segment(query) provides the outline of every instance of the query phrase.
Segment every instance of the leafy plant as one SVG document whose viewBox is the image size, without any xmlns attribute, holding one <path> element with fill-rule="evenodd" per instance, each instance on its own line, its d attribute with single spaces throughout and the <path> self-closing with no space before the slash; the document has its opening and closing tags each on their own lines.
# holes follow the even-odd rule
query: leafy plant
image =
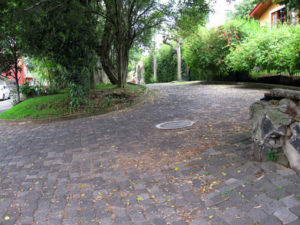
<svg viewBox="0 0 300 225">
<path fill-rule="evenodd" d="M 244 34 L 240 28 L 240 24 L 233 21 L 217 28 L 208 29 L 206 28 L 202 28 L 197 32 L 191 35 L 185 42 L 183 55 L 192 71 L 197 72 L 202 79 L 210 79 L 216 76 L 220 76 L 228 74 L 228 69 L 224 61 L 231 48 L 235 48 L 236 45 L 241 41 L 244 36 Z"/>
<path fill-rule="evenodd" d="M 276 151 L 273 149 L 271 149 L 271 150 L 267 152 L 267 156 L 268 160 L 275 161 L 277 160 Z"/>
<path fill-rule="evenodd" d="M 37 93 L 34 86 L 31 86 L 29 82 L 25 83 L 21 86 L 21 93 L 27 96 L 28 97 L 32 97 L 36 95 L 37 95 Z"/>
<path fill-rule="evenodd" d="M 300 43 L 299 45 L 300 37 L 300 26 L 291 26 L 283 25 L 276 28 L 269 29 L 269 27 L 262 28 L 251 34 L 240 44 L 236 46 L 236 48 L 232 48 L 225 61 L 227 66 L 234 71 L 251 71 L 256 68 L 268 71 L 284 71 L 289 74 L 292 75 L 300 72 Z"/>
</svg>

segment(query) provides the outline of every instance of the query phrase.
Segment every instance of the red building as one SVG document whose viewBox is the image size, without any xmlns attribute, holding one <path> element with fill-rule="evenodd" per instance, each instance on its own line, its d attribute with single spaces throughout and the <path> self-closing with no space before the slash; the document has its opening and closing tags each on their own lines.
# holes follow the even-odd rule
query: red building
<svg viewBox="0 0 300 225">
<path fill-rule="evenodd" d="M 21 69 L 21 70 L 18 74 L 19 81 L 19 85 L 21 85 L 27 82 L 29 82 L 33 80 L 33 78 L 32 77 L 28 77 L 26 76 L 27 74 L 27 70 L 26 65 L 22 62 L 24 61 L 20 60 L 19 65 L 19 66 Z M 8 77 L 14 84 L 15 82 L 14 76 L 10 75 L 5 74 L 7 73 L 3 73 L 0 75 Z"/>
</svg>

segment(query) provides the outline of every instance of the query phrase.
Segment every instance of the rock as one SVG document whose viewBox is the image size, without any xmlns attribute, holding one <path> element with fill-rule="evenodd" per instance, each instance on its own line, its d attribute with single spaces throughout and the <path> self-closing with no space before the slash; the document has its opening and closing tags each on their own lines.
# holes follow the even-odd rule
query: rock
<svg viewBox="0 0 300 225">
<path fill-rule="evenodd" d="M 292 135 L 290 139 L 289 140 L 290 143 L 298 152 L 300 155 L 300 123 L 298 122 L 294 122 L 296 123 L 293 123 L 290 127 Z"/>
<path fill-rule="evenodd" d="M 287 125 L 291 124 L 292 120 L 292 118 L 287 114 L 280 111 L 279 110 L 278 108 L 275 108 L 267 110 L 266 114 L 268 118 L 272 121 L 273 125 L 277 128 L 281 127 L 283 125 Z"/>
<path fill-rule="evenodd" d="M 286 98 L 294 100 L 300 100 L 300 91 L 285 89 L 273 89 L 269 91 L 271 92 L 265 94 L 265 98 L 267 99 L 274 98 L 278 98 L 278 99 L 282 98 Z"/>
<path fill-rule="evenodd" d="M 297 106 L 295 102 L 289 99 L 283 98 L 285 99 L 283 99 L 279 101 L 279 105 L 284 105 L 288 107 L 288 108 L 295 109 Z"/>
<path fill-rule="evenodd" d="M 276 155 L 277 158 L 276 161 L 278 163 L 281 165 L 288 167 L 289 166 L 289 162 L 285 153 L 281 150 L 282 151 L 279 151 Z"/>
<path fill-rule="evenodd" d="M 250 110 L 250 117 L 252 124 L 252 136 L 254 143 L 252 146 L 255 158 L 262 161 L 269 160 L 272 158 L 282 165 L 288 166 L 289 165 L 294 169 L 300 171 L 300 122 L 296 119 L 300 117 L 300 110 L 299 106 L 300 95 L 300 91 L 287 90 L 281 89 L 273 89 L 264 99 L 251 105 Z M 274 100 L 270 97 L 276 98 Z M 267 98 L 270 101 L 266 101 Z"/>
<path fill-rule="evenodd" d="M 292 168 L 298 171 L 300 171 L 300 154 L 298 150 L 294 148 L 294 147 L 289 141 L 287 137 L 285 143 L 283 150 L 288 160 L 291 167 Z"/>
</svg>

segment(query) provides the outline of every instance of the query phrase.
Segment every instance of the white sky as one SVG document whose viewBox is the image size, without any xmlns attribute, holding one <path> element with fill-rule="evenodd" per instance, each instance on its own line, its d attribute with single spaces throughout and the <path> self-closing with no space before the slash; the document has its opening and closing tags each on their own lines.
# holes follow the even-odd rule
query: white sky
<svg viewBox="0 0 300 225">
<path fill-rule="evenodd" d="M 211 27 L 213 27 L 221 25 L 225 23 L 226 19 L 226 12 L 234 9 L 234 5 L 239 3 L 243 1 L 241 0 L 236 0 L 234 1 L 230 4 L 225 1 L 227 0 L 216 0 L 216 3 L 212 5 L 212 9 L 213 8 L 215 12 L 214 13 L 210 13 L 209 17 L 209 21 L 207 25 L 206 26 L 210 28 Z"/>
</svg>

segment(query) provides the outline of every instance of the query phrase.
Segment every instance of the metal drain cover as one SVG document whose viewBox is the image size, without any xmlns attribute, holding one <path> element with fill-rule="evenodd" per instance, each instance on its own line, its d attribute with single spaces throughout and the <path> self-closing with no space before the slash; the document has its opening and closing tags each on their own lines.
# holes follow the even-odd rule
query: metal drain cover
<svg viewBox="0 0 300 225">
<path fill-rule="evenodd" d="M 156 128 L 161 129 L 176 129 L 188 127 L 193 125 L 195 122 L 188 120 L 179 120 L 177 121 L 172 121 L 161 123 L 156 125 Z"/>
</svg>

